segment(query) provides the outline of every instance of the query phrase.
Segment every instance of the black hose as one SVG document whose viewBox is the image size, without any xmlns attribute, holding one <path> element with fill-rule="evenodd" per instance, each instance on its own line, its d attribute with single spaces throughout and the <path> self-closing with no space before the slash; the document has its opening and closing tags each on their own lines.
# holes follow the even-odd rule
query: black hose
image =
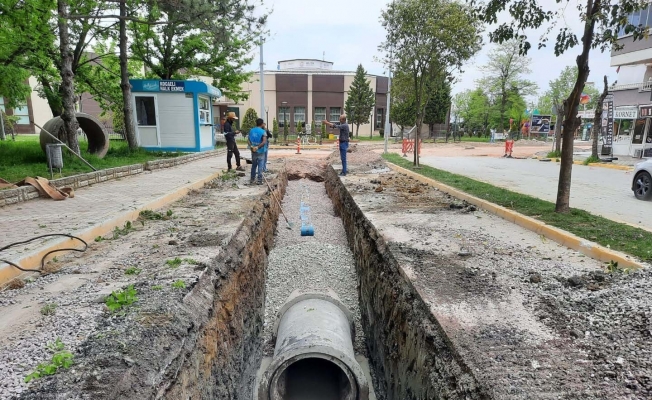
<svg viewBox="0 0 652 400">
<path fill-rule="evenodd" d="M 84 246 L 83 249 L 71 248 L 67 248 L 54 250 L 50 251 L 44 255 L 41 261 L 41 270 L 23 268 L 16 264 L 7 260 L 1 259 L 0 258 L 0 262 L 8 264 L 22 271 L 27 272 L 37 272 L 43 274 L 42 268 L 44 268 L 45 260 L 50 254 L 58 252 L 67 251 L 85 252 L 88 248 L 87 242 L 80 238 L 69 234 L 46 234 L 29 239 L 24 241 L 12 243 L 1 248 L 0 247 L 0 252 L 1 252 L 12 247 L 32 242 L 36 240 L 41 239 L 47 237 L 58 237 L 62 236 L 82 242 Z"/>
</svg>

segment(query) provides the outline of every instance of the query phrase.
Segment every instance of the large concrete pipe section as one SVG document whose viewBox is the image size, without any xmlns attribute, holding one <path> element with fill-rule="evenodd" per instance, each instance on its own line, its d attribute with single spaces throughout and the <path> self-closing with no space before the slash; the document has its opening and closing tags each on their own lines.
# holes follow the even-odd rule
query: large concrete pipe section
<svg viewBox="0 0 652 400">
<path fill-rule="evenodd" d="M 369 386 L 361 368 L 355 359 L 353 344 L 355 329 L 351 313 L 332 290 L 317 291 L 313 290 L 308 291 L 296 290 L 290 296 L 280 311 L 274 329 L 276 341 L 273 359 L 260 380 L 258 391 L 258 400 L 297 400 L 301 399 L 322 400 L 369 400 Z"/>
<path fill-rule="evenodd" d="M 88 142 L 88 152 L 100 158 L 104 157 L 108 151 L 110 143 L 108 134 L 103 127 L 102 123 L 95 117 L 89 114 L 83 113 L 75 113 L 79 126 L 86 135 Z M 56 136 L 65 143 L 66 141 L 63 128 L 64 124 L 63 120 L 59 117 L 55 117 L 44 124 L 43 128 L 52 134 Z M 50 143 L 55 143 L 55 140 L 41 130 L 40 135 L 40 144 L 43 152 L 46 152 L 46 145 Z"/>
</svg>

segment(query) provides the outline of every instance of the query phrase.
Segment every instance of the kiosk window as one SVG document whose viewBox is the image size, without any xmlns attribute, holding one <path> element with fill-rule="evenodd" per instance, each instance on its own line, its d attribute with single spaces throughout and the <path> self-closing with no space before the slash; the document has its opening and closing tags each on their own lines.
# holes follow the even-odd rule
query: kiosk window
<svg viewBox="0 0 652 400">
<path fill-rule="evenodd" d="M 210 102 L 208 98 L 203 97 L 199 97 L 199 120 L 201 124 L 210 124 Z"/>
<path fill-rule="evenodd" d="M 137 118 L 137 122 L 139 126 L 156 126 L 156 117 L 155 102 L 155 98 L 150 96 L 135 96 L 135 102 Z"/>
</svg>

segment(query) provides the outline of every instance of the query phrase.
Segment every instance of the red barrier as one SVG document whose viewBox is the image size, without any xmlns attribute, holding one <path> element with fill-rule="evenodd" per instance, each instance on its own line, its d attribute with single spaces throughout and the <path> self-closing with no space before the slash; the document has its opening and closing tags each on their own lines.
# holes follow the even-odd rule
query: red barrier
<svg viewBox="0 0 652 400">
<path fill-rule="evenodd" d="M 412 140 L 404 139 L 402 145 L 402 152 L 404 157 L 407 157 L 407 153 L 413 153 L 414 151 L 414 143 L 416 143 Z M 422 140 L 419 140 L 419 155 L 421 154 L 422 144 Z"/>
</svg>

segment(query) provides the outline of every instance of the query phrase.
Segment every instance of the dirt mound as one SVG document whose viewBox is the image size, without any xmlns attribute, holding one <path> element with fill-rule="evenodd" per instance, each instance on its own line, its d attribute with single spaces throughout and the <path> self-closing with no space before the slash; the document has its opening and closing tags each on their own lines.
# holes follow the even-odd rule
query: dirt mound
<svg viewBox="0 0 652 400">
<path fill-rule="evenodd" d="M 284 164 L 289 181 L 290 180 L 308 179 L 317 182 L 322 182 L 325 180 L 324 176 L 326 164 L 322 161 L 310 160 L 293 160 L 292 162 Z"/>
<path fill-rule="evenodd" d="M 372 151 L 366 146 L 360 146 L 356 144 L 349 147 L 347 158 L 348 165 L 355 166 L 355 170 L 358 172 L 363 172 L 374 169 L 385 168 L 385 163 L 380 154 Z M 328 164 L 337 164 L 341 162 L 340 159 L 339 151 L 334 151 L 327 159 Z"/>
</svg>

